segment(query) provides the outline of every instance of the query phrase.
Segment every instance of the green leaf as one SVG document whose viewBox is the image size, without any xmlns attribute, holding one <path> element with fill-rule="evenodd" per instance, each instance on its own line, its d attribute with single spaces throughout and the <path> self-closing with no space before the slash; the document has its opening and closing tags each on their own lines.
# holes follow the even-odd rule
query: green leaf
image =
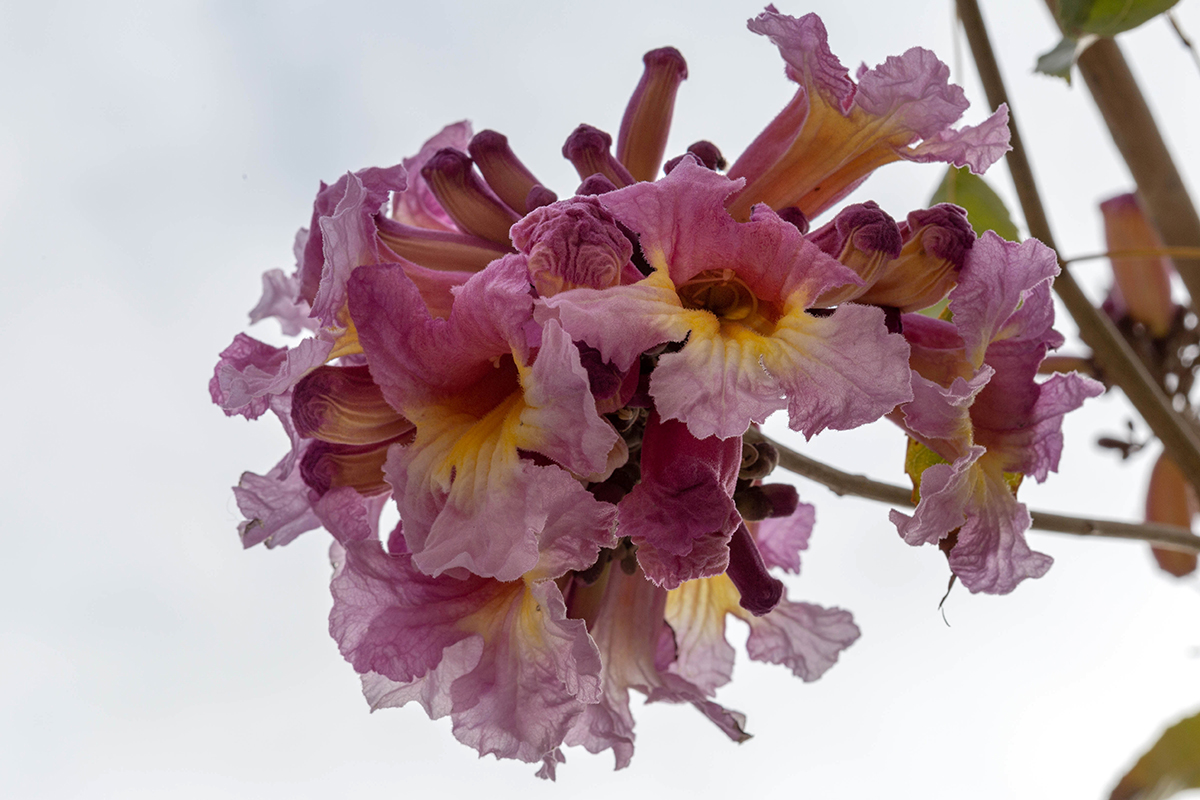
<svg viewBox="0 0 1200 800">
<path fill-rule="evenodd" d="M 998 235 L 1010 241 L 1018 241 L 1020 236 L 1008 210 L 1001 199 L 981 177 L 973 174 L 966 168 L 949 167 L 944 179 L 930 200 L 931 205 L 943 202 L 953 203 L 965 209 L 969 220 L 976 234 L 981 235 L 988 230 L 992 230 Z"/>
<path fill-rule="evenodd" d="M 1088 33 L 1104 37 L 1111 37 L 1139 26 L 1154 17 L 1172 8 L 1179 0 L 1059 0 L 1059 19 L 1066 33 L 1078 39 L 1080 34 Z"/>
<path fill-rule="evenodd" d="M 927 468 L 936 464 L 944 464 L 948 463 L 945 459 L 914 439 L 909 437 L 907 445 L 905 460 L 905 471 L 912 481 L 913 487 L 912 497 L 914 504 L 920 501 L 919 489 L 922 475 Z"/>
<path fill-rule="evenodd" d="M 1079 41 L 1069 35 L 1065 37 L 1051 50 L 1039 56 L 1036 63 L 1036 71 L 1048 75 L 1061 78 L 1071 84 L 1071 71 L 1079 54 L 1082 50 Z"/>
<path fill-rule="evenodd" d="M 1167 730 L 1154 745 L 1120 781 L 1110 795 L 1110 800 L 1162 800 L 1186 789 L 1200 788 L 1200 713 L 1183 720 Z"/>
</svg>

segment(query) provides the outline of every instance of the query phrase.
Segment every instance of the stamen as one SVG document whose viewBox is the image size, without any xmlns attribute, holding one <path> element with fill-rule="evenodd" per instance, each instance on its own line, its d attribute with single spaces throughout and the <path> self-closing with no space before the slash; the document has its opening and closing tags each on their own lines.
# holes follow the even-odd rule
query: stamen
<svg viewBox="0 0 1200 800">
<path fill-rule="evenodd" d="M 610 151 L 612 140 L 610 135 L 590 125 L 581 124 L 570 135 L 563 147 L 562 154 L 572 163 L 582 180 L 599 172 L 617 187 L 632 185 L 635 181 L 627 169 L 613 157 Z"/>
<path fill-rule="evenodd" d="M 438 201 L 449 216 L 467 233 L 479 236 L 505 246 L 509 245 L 508 229 L 519 219 L 518 215 L 497 199 L 474 173 L 471 159 L 460 151 L 450 148 L 439 150 L 420 171 Z"/>
<path fill-rule="evenodd" d="M 678 88 L 687 75 L 686 63 L 680 52 L 671 46 L 647 52 L 643 59 L 645 69 L 624 114 L 618 136 L 617 160 L 626 167 L 637 181 L 652 181 L 656 176 L 664 154 Z"/>
<path fill-rule="evenodd" d="M 475 135 L 468 146 L 468 151 L 490 188 L 512 209 L 520 213 L 527 213 L 532 210 L 527 204 L 532 191 L 541 184 L 512 151 L 505 136 L 495 131 L 485 130 Z M 542 187 L 544 192 L 550 191 Z M 538 206 L 549 204 L 544 202 Z"/>
<path fill-rule="evenodd" d="M 726 573 L 741 595 L 739 604 L 755 616 L 762 616 L 775 608 L 782 598 L 784 588 L 781 581 L 771 576 L 746 525 L 742 522 L 734 532 L 730 541 L 730 560 Z"/>
<path fill-rule="evenodd" d="M 412 430 L 412 424 L 387 403 L 379 386 L 374 383 L 366 366 L 343 367 L 321 366 L 303 378 L 295 387 L 292 403 L 292 421 L 301 436 L 347 445 L 368 445 L 396 438 Z"/>
<path fill-rule="evenodd" d="M 422 228 L 404 224 L 383 216 L 378 219 L 378 231 L 380 238 L 393 253 L 420 266 L 435 270 L 477 272 L 482 270 L 490 262 L 513 251 L 488 240 L 462 233 Z"/>
</svg>

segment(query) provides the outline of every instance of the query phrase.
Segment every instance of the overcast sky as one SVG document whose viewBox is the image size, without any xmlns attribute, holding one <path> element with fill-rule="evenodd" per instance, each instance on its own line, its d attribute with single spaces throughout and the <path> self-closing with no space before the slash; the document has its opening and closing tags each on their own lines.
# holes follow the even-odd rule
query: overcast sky
<svg viewBox="0 0 1200 800">
<path fill-rule="evenodd" d="M 217 354 L 246 323 L 264 269 L 292 267 L 292 238 L 308 220 L 317 184 L 359 167 L 396 164 L 445 124 L 462 119 L 503 132 L 533 171 L 565 197 L 576 181 L 558 149 L 580 121 L 615 132 L 646 50 L 671 43 L 689 59 L 669 152 L 706 137 L 735 157 L 793 93 L 775 48 L 743 25 L 761 7 L 745 2 L 474 3 L 131 2 L 4 2 L 0 41 L 0 266 L 11 313 L 0 321 L 8 353 L 0 410 L 9 422 L 0 467 L 6 573 L 0 596 L 0 795 L 19 798 L 312 798 L 374 793 L 591 798 L 658 790 L 701 798 L 756 793 L 822 798 L 1099 797 L 1164 726 L 1200 706 L 1200 597 L 1196 583 L 1158 575 L 1144 546 L 1031 533 L 1031 543 L 1057 559 L 1048 575 L 1000 598 L 954 591 L 939 614 L 948 572 L 938 551 L 904 546 L 881 505 L 843 498 L 800 480 L 801 497 L 817 505 L 817 529 L 791 596 L 853 611 L 864 635 L 819 682 L 805 685 L 780 668 L 742 662 L 718 700 L 747 714 L 754 740 L 734 746 L 689 707 L 635 705 L 639 735 L 632 767 L 613 774 L 611 756 L 569 750 L 556 787 L 534 780 L 530 765 L 481 759 L 414 707 L 369 714 L 355 675 L 328 635 L 328 535 L 315 531 L 279 551 L 241 551 L 230 487 L 243 470 L 267 471 L 286 446 L 276 422 L 227 419 L 208 400 L 206 384 Z M 1084 89 L 1030 74 L 1036 56 L 1057 41 L 1041 0 L 983 3 L 1064 254 L 1102 250 L 1097 201 L 1131 187 Z M 851 68 L 921 45 L 938 51 L 972 98 L 971 123 L 987 114 L 969 59 L 957 60 L 949 1 L 812 0 L 780 11 L 823 14 L 834 52 Z M 1098 434 L 1121 434 L 1130 414 L 1121 398 L 1104 398 L 1067 421 L 1063 473 L 1020 493 L 1035 508 L 1137 519 L 1154 448 L 1123 465 L 1093 444 Z M 1163 19 L 1123 39 L 1194 193 L 1200 169 L 1200 74 Z M 881 424 L 850 434 L 824 433 L 804 448 L 845 468 L 901 483 L 904 441 L 897 428 Z M 943 175 L 940 166 L 899 164 L 883 168 L 852 199 L 874 198 L 897 218 L 924 204 Z M 1200 8 L 1185 0 L 1178 11 L 1189 32 L 1200 37 Z M 1091 289 L 1103 288 L 1105 265 L 1079 266 Z M 250 332 L 275 343 L 284 341 L 271 321 Z M 1007 173 L 995 168 L 991 182 L 1010 199 Z"/>
</svg>

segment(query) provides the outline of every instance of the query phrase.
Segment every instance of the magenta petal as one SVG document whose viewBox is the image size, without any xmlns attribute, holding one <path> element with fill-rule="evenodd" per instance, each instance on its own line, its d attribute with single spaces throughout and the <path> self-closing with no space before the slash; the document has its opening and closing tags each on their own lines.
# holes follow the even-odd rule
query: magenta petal
<svg viewBox="0 0 1200 800">
<path fill-rule="evenodd" d="M 723 440 L 715 438 L 696 439 L 681 422 L 660 419 L 653 413 L 644 432 L 641 458 L 642 480 L 619 504 L 619 527 L 621 535 L 630 537 L 638 547 L 638 559 L 649 580 L 667 588 L 674 588 L 684 581 L 719 574 L 725 570 L 729 560 L 728 540 L 741 520 L 733 503 L 732 494 L 740 463 L 742 446 L 740 436 Z"/>
<path fill-rule="evenodd" d="M 859 638 L 860 632 L 850 613 L 841 609 L 827 609 L 816 605 L 783 600 L 772 612 L 760 617 L 749 617 L 750 633 L 747 643 L 748 654 L 755 660 L 784 665 L 804 681 L 814 681 L 836 663 L 839 653 Z"/>
</svg>

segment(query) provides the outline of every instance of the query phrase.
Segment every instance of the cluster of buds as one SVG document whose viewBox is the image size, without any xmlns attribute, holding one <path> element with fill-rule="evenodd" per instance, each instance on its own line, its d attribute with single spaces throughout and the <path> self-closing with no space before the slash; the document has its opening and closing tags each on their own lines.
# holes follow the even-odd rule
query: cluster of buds
<svg viewBox="0 0 1200 800">
<path fill-rule="evenodd" d="M 559 201 L 496 133 L 451 124 L 400 166 L 354 172 L 318 192 L 311 227 L 298 237 L 296 273 L 269 272 L 252 320 L 275 316 L 289 333 L 309 332 L 293 348 L 275 348 L 241 334 L 222 354 L 209 389 L 225 413 L 254 418 L 273 410 L 291 437 L 292 449 L 267 475 L 245 474 L 237 488 L 243 545 L 279 546 L 320 525 L 334 537 L 331 630 L 374 708 L 419 702 L 432 717 L 451 716 L 455 737 L 482 753 L 542 764 L 539 775 L 553 777 L 565 744 L 613 752 L 619 768 L 633 755 L 632 688 L 655 700 L 691 703 L 736 741 L 746 738 L 742 717 L 711 699 L 732 676 L 733 650 L 724 637 L 728 615 L 749 624 L 749 657 L 783 665 L 805 681 L 818 678 L 860 634 L 847 611 L 790 600 L 773 570 L 796 573 L 815 515 L 790 485 L 765 483 L 779 457 L 772 445 L 744 441 L 746 430 L 782 410 L 797 433 L 852 429 L 889 415 L 927 452 L 915 517 L 894 520 L 909 543 L 953 541 L 950 566 L 973 591 L 1006 592 L 1050 563 L 1024 545 L 1028 516 L 1012 494 L 1021 474 L 1043 479 L 1058 461 L 1061 416 L 1099 388 L 1076 374 L 1033 383 L 1045 350 L 1058 345 L 1047 288 L 1056 266 L 1046 247 L 975 237 L 961 209 L 946 205 L 910 213 L 900 224 L 872 203 L 850 206 L 811 234 L 807 224 L 890 160 L 942 161 L 982 171 L 1008 149 L 1004 108 L 977 127 L 950 129 L 968 105 L 940 60 L 916 47 L 852 78 L 830 51 L 818 17 L 790 18 L 770 7 L 749 24 L 779 47 L 797 95 L 729 169 L 716 146 L 702 141 L 663 164 L 672 108 L 687 66 L 671 47 L 652 52 L 620 126 L 615 155 L 610 135 L 587 125 L 575 129 L 562 150 L 582 179 L 572 196 Z M 395 501 L 401 523 L 380 535 L 380 510 Z M 948 295 L 950 319 L 918 314 Z"/>
</svg>

